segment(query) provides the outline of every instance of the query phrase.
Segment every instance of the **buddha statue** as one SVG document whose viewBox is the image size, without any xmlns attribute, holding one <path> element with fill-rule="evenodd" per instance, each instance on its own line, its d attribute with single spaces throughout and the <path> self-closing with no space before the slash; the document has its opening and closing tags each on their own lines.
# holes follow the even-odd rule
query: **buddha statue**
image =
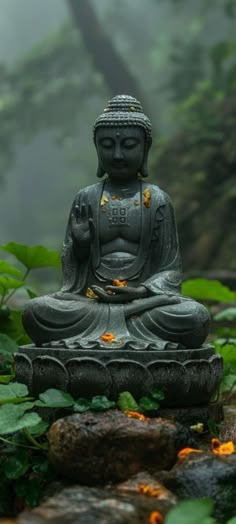
<svg viewBox="0 0 236 524">
<path fill-rule="evenodd" d="M 94 123 L 94 141 L 98 157 L 97 176 L 101 179 L 98 183 L 80 190 L 74 200 L 69 218 L 62 252 L 63 284 L 59 292 L 33 299 L 26 306 L 23 316 L 23 325 L 37 347 L 80 349 L 128 348 L 135 350 L 179 350 L 200 348 L 208 334 L 209 324 L 209 314 L 204 306 L 187 297 L 181 295 L 181 261 L 173 206 L 170 197 L 157 186 L 146 181 L 148 174 L 148 155 L 151 144 L 151 124 L 138 101 L 131 96 L 121 95 L 113 98 Z"/>
</svg>

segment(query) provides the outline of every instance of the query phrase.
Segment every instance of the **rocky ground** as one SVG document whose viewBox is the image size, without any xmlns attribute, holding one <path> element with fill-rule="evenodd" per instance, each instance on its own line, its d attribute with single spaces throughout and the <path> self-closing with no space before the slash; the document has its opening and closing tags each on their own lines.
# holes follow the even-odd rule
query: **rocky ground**
<svg viewBox="0 0 236 524">
<path fill-rule="evenodd" d="M 116 411 L 112 410 L 104 413 L 93 413 L 89 412 L 64 418 L 54 423 L 49 432 L 50 458 L 57 470 L 60 481 L 49 486 L 41 505 L 33 510 L 24 511 L 15 521 L 6 519 L 0 520 L 1 524 L 59 524 L 161 524 L 169 510 L 181 499 L 209 496 L 215 500 L 215 515 L 219 520 L 223 517 L 229 519 L 236 514 L 236 453 L 218 455 L 212 452 L 209 434 L 202 436 L 178 423 L 159 418 L 135 418 Z M 220 441 L 236 440 L 236 407 L 231 405 L 224 408 L 225 418 L 220 430 Z M 183 449 L 190 448 L 196 450 L 189 453 L 178 453 Z"/>
</svg>

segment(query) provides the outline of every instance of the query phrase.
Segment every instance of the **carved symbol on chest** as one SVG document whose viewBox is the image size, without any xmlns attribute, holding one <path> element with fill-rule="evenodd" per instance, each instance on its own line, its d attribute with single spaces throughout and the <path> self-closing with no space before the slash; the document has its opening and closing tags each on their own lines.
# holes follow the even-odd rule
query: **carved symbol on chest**
<svg viewBox="0 0 236 524">
<path fill-rule="evenodd" d="M 121 207 L 123 206 L 118 207 L 112 206 L 109 211 L 109 225 L 110 227 L 115 226 L 128 226 L 128 208 L 126 207 Z"/>
</svg>

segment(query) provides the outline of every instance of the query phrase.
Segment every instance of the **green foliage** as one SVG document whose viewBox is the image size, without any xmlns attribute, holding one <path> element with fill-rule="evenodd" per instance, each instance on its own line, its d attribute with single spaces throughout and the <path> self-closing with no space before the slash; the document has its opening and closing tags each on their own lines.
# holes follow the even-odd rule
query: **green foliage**
<svg viewBox="0 0 236 524">
<path fill-rule="evenodd" d="M 28 389 L 26 385 L 19 383 L 15 382 L 7 385 L 0 385 L 0 404 L 13 403 L 19 403 L 29 399 L 28 394 Z"/>
<path fill-rule="evenodd" d="M 166 515 L 165 524 L 217 524 L 216 520 L 211 517 L 213 510 L 214 505 L 212 500 L 205 498 L 206 499 L 186 500 L 181 502 Z"/>
<path fill-rule="evenodd" d="M 160 405 L 158 401 L 164 400 L 164 393 L 157 389 L 153 389 L 148 396 L 144 396 L 139 399 L 138 404 L 130 392 L 126 391 L 120 393 L 118 398 L 117 405 L 122 411 L 134 411 L 143 413 L 150 411 L 154 411 L 159 409 Z"/>
<path fill-rule="evenodd" d="M 226 286 L 222 284 L 216 280 L 209 280 L 200 278 L 198 279 L 190 279 L 184 282 L 183 281 L 182 290 L 183 294 L 190 297 L 204 301 L 209 300 L 223 302 L 232 302 L 236 300 L 236 293 L 232 291 Z"/>
<path fill-rule="evenodd" d="M 34 246 L 29 246 L 12 242 L 1 246 L 0 245 L 0 249 L 1 249 L 15 256 L 16 259 L 24 265 L 27 270 L 35 269 L 45 267 L 60 267 L 60 258 L 58 252 L 50 250 L 45 247 L 40 245 Z M 1 286 L 1 280 L 0 283 Z"/>
<path fill-rule="evenodd" d="M 0 412 L 0 435 L 4 435 L 14 433 L 26 428 L 28 428 L 36 425 L 42 420 L 37 413 L 26 413 L 26 411 L 31 410 L 34 406 L 34 402 L 24 402 L 24 403 L 17 405 L 12 404 L 8 405 L 6 404 L 1 407 Z"/>
<path fill-rule="evenodd" d="M 15 262 L 24 265 L 24 272 L 8 262 L 4 260 L 0 260 L 0 352 L 3 357 L 3 361 L 7 362 L 12 361 L 14 352 L 17 352 L 17 346 L 13 341 L 22 344 L 31 342 L 24 330 L 21 319 L 21 311 L 9 307 L 11 301 L 18 289 L 23 289 L 29 298 L 33 298 L 38 295 L 28 286 L 28 277 L 31 270 L 48 267 L 53 267 L 58 268 L 60 265 L 60 257 L 57 251 L 47 249 L 43 246 L 28 246 L 17 243 L 11 242 L 0 247 L 1 250 L 15 258 Z"/>
<path fill-rule="evenodd" d="M 69 393 L 66 393 L 62 391 L 56 389 L 50 388 L 52 389 L 49 389 L 45 392 L 39 395 L 39 400 L 35 402 L 36 407 L 53 408 L 65 408 L 70 407 L 74 404 L 74 400 Z"/>
<path fill-rule="evenodd" d="M 137 403 L 131 393 L 127 391 L 123 392 L 122 391 L 119 395 L 117 403 L 118 407 L 123 411 L 139 411 L 139 407 Z"/>
<path fill-rule="evenodd" d="M 236 307 L 229 307 L 218 313 L 214 316 L 214 320 L 217 321 L 235 321 L 236 319 Z"/>
</svg>

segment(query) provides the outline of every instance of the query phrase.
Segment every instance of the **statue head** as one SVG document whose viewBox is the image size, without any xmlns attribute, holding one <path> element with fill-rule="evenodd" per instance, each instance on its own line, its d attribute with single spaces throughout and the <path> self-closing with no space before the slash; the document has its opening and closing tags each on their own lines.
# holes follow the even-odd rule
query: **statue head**
<svg viewBox="0 0 236 524">
<path fill-rule="evenodd" d="M 144 177 L 148 177 L 147 163 L 149 150 L 152 142 L 150 121 L 143 111 L 140 102 L 133 97 L 126 95 L 118 95 L 108 102 L 107 106 L 95 122 L 94 127 L 94 140 L 97 150 L 99 163 L 97 172 L 97 176 L 102 177 L 106 172 L 110 176 L 116 178 L 127 177 L 131 178 L 140 174 Z"/>
</svg>

